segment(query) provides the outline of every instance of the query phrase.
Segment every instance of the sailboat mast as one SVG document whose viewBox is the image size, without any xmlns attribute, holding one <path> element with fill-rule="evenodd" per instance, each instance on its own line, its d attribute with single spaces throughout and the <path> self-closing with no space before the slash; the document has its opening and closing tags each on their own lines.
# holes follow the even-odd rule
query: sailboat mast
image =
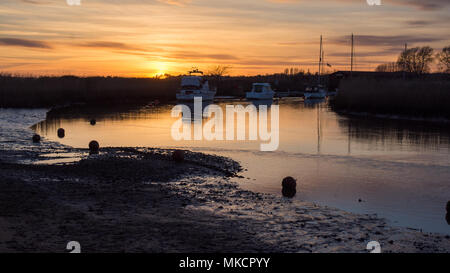
<svg viewBox="0 0 450 273">
<path fill-rule="evenodd" d="M 318 82 L 320 85 L 321 79 L 321 74 L 322 58 L 322 34 L 320 37 L 320 47 L 319 62 L 318 78 Z"/>
<path fill-rule="evenodd" d="M 351 77 L 353 74 L 354 58 L 354 35 L 352 32 L 351 39 Z"/>
<path fill-rule="evenodd" d="M 325 56 L 324 49 L 322 49 L 322 67 L 321 71 L 322 69 L 321 73 L 322 75 L 325 74 L 325 68 L 324 70 L 325 64 Z"/>
</svg>

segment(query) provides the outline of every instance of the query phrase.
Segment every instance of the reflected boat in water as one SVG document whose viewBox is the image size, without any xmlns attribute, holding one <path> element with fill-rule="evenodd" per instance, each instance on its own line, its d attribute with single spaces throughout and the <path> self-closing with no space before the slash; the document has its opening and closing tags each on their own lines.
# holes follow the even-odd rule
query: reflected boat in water
<svg viewBox="0 0 450 273">
<path fill-rule="evenodd" d="M 258 110 L 260 106 L 267 106 L 267 108 L 270 108 L 273 104 L 274 103 L 272 99 L 268 99 L 270 100 L 248 100 L 252 103 L 250 104 L 253 104 Z"/>
</svg>

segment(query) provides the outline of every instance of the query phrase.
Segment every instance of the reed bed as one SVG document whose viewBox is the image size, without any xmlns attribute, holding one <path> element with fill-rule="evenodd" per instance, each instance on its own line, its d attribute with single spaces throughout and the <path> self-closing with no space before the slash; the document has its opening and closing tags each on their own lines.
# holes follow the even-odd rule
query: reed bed
<svg viewBox="0 0 450 273">
<path fill-rule="evenodd" d="M 0 75 L 0 107 L 44 107 L 74 103 L 86 103 L 90 104 L 111 103 L 123 103 L 150 100 L 154 99 L 165 100 L 173 99 L 178 88 L 179 83 L 179 79 L 175 77 L 166 79 L 146 78 L 93 77 L 76 77 L 72 76 L 54 77 L 19 77 L 7 75 Z"/>
<path fill-rule="evenodd" d="M 181 76 L 171 76 L 165 79 L 151 78 L 94 77 L 85 77 L 67 76 L 57 77 L 47 76 L 37 77 L 0 74 L 0 107 L 48 107 L 67 104 L 84 103 L 96 105 L 101 104 L 108 104 L 144 102 L 155 99 L 163 101 L 174 100 L 180 84 Z M 310 74 L 299 74 L 294 75 L 276 74 L 270 75 L 252 76 L 222 77 L 206 76 L 212 87 L 217 87 L 217 95 L 226 95 L 244 97 L 246 91 L 250 91 L 253 82 L 269 82 L 275 90 L 281 91 L 294 90 L 301 90 L 315 81 L 316 77 Z"/>
<path fill-rule="evenodd" d="M 365 112 L 373 114 L 381 114 L 409 116 L 419 117 L 450 118 L 450 80 L 422 79 L 381 79 L 359 78 L 345 79 L 341 81 L 338 94 L 332 103 L 333 109 L 357 112 Z"/>
</svg>

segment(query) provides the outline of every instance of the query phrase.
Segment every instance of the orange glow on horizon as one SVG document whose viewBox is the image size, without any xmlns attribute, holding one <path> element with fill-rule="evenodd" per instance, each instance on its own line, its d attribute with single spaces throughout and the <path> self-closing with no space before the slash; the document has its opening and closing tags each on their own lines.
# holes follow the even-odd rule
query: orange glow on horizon
<svg viewBox="0 0 450 273">
<path fill-rule="evenodd" d="M 281 73 L 287 68 L 295 68 L 301 71 L 314 73 L 318 70 L 319 36 L 324 35 L 325 61 L 333 66 L 329 70 L 350 70 L 350 40 L 346 37 L 353 31 L 356 35 L 356 59 L 355 70 L 374 70 L 378 64 L 394 61 L 406 42 L 410 46 L 430 45 L 437 50 L 450 44 L 447 33 L 449 5 L 427 12 L 413 5 L 391 5 L 387 3 L 380 7 L 372 7 L 342 0 L 327 0 L 326 4 L 321 2 L 265 0 L 252 0 L 228 3 L 212 0 L 136 2 L 126 0 L 115 2 L 101 0 L 93 2 L 87 1 L 76 7 L 66 5 L 63 1 L 48 1 L 38 4 L 26 1 L 4 0 L 0 5 L 0 71 L 23 75 L 56 75 L 158 77 L 168 74 L 173 75 L 184 74 L 194 66 L 206 71 L 211 67 L 219 65 L 231 67 L 230 75 L 257 75 Z M 431 15 L 434 20 L 434 24 L 427 24 Z"/>
</svg>

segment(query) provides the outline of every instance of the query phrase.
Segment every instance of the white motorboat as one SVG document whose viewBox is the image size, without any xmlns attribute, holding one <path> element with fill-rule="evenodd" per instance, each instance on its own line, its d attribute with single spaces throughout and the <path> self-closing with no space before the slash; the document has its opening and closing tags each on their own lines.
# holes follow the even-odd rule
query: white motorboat
<svg viewBox="0 0 450 273">
<path fill-rule="evenodd" d="M 252 89 L 251 91 L 246 93 L 246 98 L 252 100 L 272 100 L 275 94 L 275 93 L 271 88 L 270 84 L 268 83 L 253 83 Z"/>
<path fill-rule="evenodd" d="M 327 97 L 327 92 L 325 88 L 323 86 L 319 85 L 317 86 L 307 88 L 304 94 L 305 99 L 323 99 Z"/>
<path fill-rule="evenodd" d="M 184 101 L 194 101 L 194 97 L 201 97 L 203 101 L 213 101 L 216 91 L 210 89 L 209 84 L 207 80 L 203 78 L 203 72 L 198 70 L 199 69 L 195 69 L 191 71 L 190 70 L 189 75 L 183 77 L 181 81 L 181 89 L 176 95 L 177 100 Z"/>
</svg>

